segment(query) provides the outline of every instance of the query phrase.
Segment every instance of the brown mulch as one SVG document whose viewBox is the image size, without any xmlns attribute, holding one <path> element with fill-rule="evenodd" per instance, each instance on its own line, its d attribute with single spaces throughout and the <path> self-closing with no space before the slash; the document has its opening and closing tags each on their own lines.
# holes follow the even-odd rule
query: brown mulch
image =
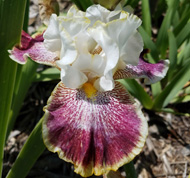
<svg viewBox="0 0 190 178">
<path fill-rule="evenodd" d="M 190 118 L 186 116 L 182 116 L 165 113 L 156 113 L 145 110 L 143 110 L 148 120 L 149 128 L 149 134 L 144 148 L 140 155 L 137 156 L 134 161 L 139 178 L 187 178 L 190 173 Z M 3 177 L 5 177 L 15 160 L 22 147 L 35 125 L 43 115 L 43 111 L 42 109 L 56 84 L 58 84 L 56 80 L 51 82 L 43 82 L 33 83 L 23 104 L 21 111 L 14 128 L 10 135 L 6 145 L 5 150 Z M 72 165 L 59 159 L 57 155 L 45 150 L 33 167 L 27 177 L 28 178 L 80 178 L 80 176 L 74 173 Z M 30 6 L 30 19 L 29 23 L 30 25 L 28 30 L 31 35 L 41 24 L 38 14 L 37 0 L 32 0 Z M 176 105 L 170 105 L 180 112 L 190 113 L 190 102 Z M 60 0 L 59 2 L 61 11 L 67 10 L 71 5 L 70 1 Z M 124 177 L 125 173 L 121 167 L 120 172 Z"/>
</svg>

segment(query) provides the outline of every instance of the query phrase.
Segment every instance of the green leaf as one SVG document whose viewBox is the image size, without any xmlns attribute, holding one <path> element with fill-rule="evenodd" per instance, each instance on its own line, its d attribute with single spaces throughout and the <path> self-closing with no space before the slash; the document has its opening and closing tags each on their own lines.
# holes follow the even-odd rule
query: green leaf
<svg viewBox="0 0 190 178">
<path fill-rule="evenodd" d="M 159 20 L 163 14 L 164 13 L 166 12 L 167 8 L 166 0 L 156 0 L 152 1 L 148 1 L 151 3 L 151 10 L 152 14 L 150 15 L 154 16 L 152 18 L 154 19 L 154 23 L 157 25 L 160 25 L 159 22 L 160 24 Z"/>
<path fill-rule="evenodd" d="M 177 36 L 176 39 L 178 48 L 189 36 L 190 38 L 190 22 L 188 23 L 187 23 Z"/>
<path fill-rule="evenodd" d="M 36 73 L 36 70 L 38 66 L 39 65 L 31 60 L 28 60 L 26 64 L 22 66 L 23 65 L 18 65 L 16 76 L 16 79 L 12 104 L 10 111 L 9 123 L 7 133 L 7 138 L 14 125 L 17 117 L 21 108 L 23 101 L 34 78 Z"/>
<path fill-rule="evenodd" d="M 187 116 L 185 117 L 190 117 L 190 114 L 188 113 L 183 113 L 177 112 L 170 108 L 163 108 L 159 111 L 162 112 L 171 113 L 176 115 Z"/>
<path fill-rule="evenodd" d="M 179 2 L 180 1 L 176 0 L 171 1 L 167 0 L 168 4 L 168 6 L 169 6 L 167 11 L 166 16 L 165 16 L 160 29 L 158 35 L 156 43 L 156 45 L 160 50 L 162 57 L 163 58 L 165 58 L 166 50 L 168 47 L 168 34 L 167 32 L 171 25 L 172 20 L 178 6 Z"/>
<path fill-rule="evenodd" d="M 72 2 L 73 2 L 77 5 L 79 9 L 85 11 L 89 6 L 93 5 L 93 2 L 90 0 L 72 0 Z"/>
<path fill-rule="evenodd" d="M 156 45 L 154 43 L 151 39 L 150 37 L 144 29 L 143 27 L 139 27 L 138 31 L 139 31 L 142 37 L 145 44 L 145 48 L 146 48 L 150 49 L 150 53 L 152 57 L 152 59 L 153 59 L 155 63 L 159 60 L 159 56 Z"/>
<path fill-rule="evenodd" d="M 151 23 L 151 18 L 150 13 L 149 0 L 142 0 L 142 20 L 143 24 L 142 24 L 145 30 L 150 37 L 151 37 L 151 28 L 152 30 Z"/>
<path fill-rule="evenodd" d="M 133 79 L 123 79 L 118 81 L 123 84 L 128 91 L 136 98 L 140 101 L 143 106 L 148 109 L 151 109 L 153 104 L 152 99 L 150 97 L 145 91 L 141 85 L 137 83 L 138 82 Z"/>
<path fill-rule="evenodd" d="M 20 152 L 16 160 L 8 174 L 6 178 L 25 178 L 32 167 L 36 161 L 43 152 L 45 150 L 45 146 L 43 142 L 42 135 L 42 125 L 43 117 L 38 123 L 31 133 L 23 147 Z"/>
<path fill-rule="evenodd" d="M 15 78 L 16 74 L 17 64 L 10 60 L 6 51 L 0 51 L 1 60 L 0 61 L 0 91 L 1 89 L 0 96 L 1 94 L 0 99 L 0 177 L 1 177 L 3 161 L 4 150 L 4 146 L 6 138 L 7 129 L 8 125 L 10 111 L 12 100 L 14 86 L 15 82 Z"/>
<path fill-rule="evenodd" d="M 187 95 L 183 96 L 179 97 L 179 96 L 173 99 L 172 102 L 173 103 L 182 103 L 190 101 L 190 95 Z"/>
<path fill-rule="evenodd" d="M 1 94 L 0 103 L 0 156 L 0 178 L 2 173 L 3 155 L 4 147 L 6 136 L 8 123 L 9 119 L 10 109 L 12 101 L 13 91 L 15 84 L 15 78 L 16 74 L 17 64 L 14 62 L 9 58 L 7 50 L 12 48 L 16 43 L 19 43 L 20 39 L 21 31 L 23 24 L 24 14 L 25 10 L 26 2 L 25 0 L 0 0 L 0 26 L 1 24 L 0 31 L 0 85 Z"/>
<path fill-rule="evenodd" d="M 183 28 L 187 23 L 190 18 L 189 13 L 190 15 L 190 9 L 189 7 L 187 11 L 186 9 L 187 13 L 186 11 L 185 14 L 182 18 L 174 29 L 174 33 L 176 37 L 180 32 L 182 28 L 183 30 Z"/>
<path fill-rule="evenodd" d="M 135 169 L 133 161 L 129 162 L 128 164 L 124 165 L 124 168 L 126 175 L 127 178 L 137 178 L 138 177 Z"/>
<path fill-rule="evenodd" d="M 34 81 L 34 82 L 43 81 L 48 81 L 60 79 L 60 71 L 56 68 L 50 68 L 46 69 L 42 71 L 37 73 L 35 78 Z"/>
<path fill-rule="evenodd" d="M 9 134 L 13 127 L 19 112 L 26 94 L 31 84 L 34 77 L 34 75 L 36 72 L 36 71 L 38 64 L 29 60 L 28 60 L 26 64 L 24 65 L 18 65 L 16 73 L 16 78 L 13 96 L 12 105 L 10 111 L 9 117 L 9 121 L 7 133 L 7 138 L 9 135 Z M 23 28 L 27 33 L 28 24 L 29 8 L 29 4 L 30 6 L 29 0 L 27 0 L 27 1 L 24 20 Z"/>
<path fill-rule="evenodd" d="M 175 70 L 176 70 L 177 60 L 177 44 L 176 39 L 172 31 L 168 31 L 169 41 L 169 55 L 170 65 L 167 76 L 168 81 L 170 81 L 171 77 L 172 77 Z"/>
<path fill-rule="evenodd" d="M 161 85 L 161 83 L 159 82 L 152 84 L 151 85 L 152 94 L 154 98 L 160 94 L 162 90 Z"/>
<path fill-rule="evenodd" d="M 135 8 L 138 4 L 140 0 L 124 0 L 124 6 L 130 5 L 132 8 Z"/>
<path fill-rule="evenodd" d="M 158 110 L 168 105 L 168 104 L 176 95 L 179 91 L 185 84 L 189 79 L 190 81 L 190 58 L 188 59 L 187 59 L 185 64 L 184 65 L 173 78 L 169 84 L 165 87 L 161 94 L 159 94 L 155 100 L 153 108 L 157 110 Z"/>
<path fill-rule="evenodd" d="M 117 5 L 118 5 L 118 2 L 119 4 L 121 0 L 105 0 L 107 1 L 103 0 L 94 0 L 92 1 L 96 4 L 100 4 L 100 5 L 105 7 L 106 8 L 110 10 L 114 10 Z"/>
<path fill-rule="evenodd" d="M 179 65 L 183 64 L 185 60 L 189 58 L 190 56 L 190 40 L 187 41 L 182 45 L 181 50 L 178 56 L 178 61 L 177 61 Z"/>
</svg>

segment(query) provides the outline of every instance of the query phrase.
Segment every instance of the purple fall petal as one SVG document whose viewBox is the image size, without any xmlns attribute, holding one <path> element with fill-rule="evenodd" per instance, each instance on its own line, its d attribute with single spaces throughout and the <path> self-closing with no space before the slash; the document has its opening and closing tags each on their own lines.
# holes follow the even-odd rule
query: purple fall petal
<svg viewBox="0 0 190 178">
<path fill-rule="evenodd" d="M 126 78 L 130 79 L 137 78 L 145 78 L 145 82 L 146 84 L 150 84 L 155 83 L 161 80 L 166 75 L 169 65 L 169 61 L 167 60 L 161 60 L 157 63 L 155 64 L 151 64 L 144 61 L 143 58 L 140 57 L 139 62 L 137 66 L 130 65 L 126 65 L 126 67 L 125 69 L 121 69 L 117 71 L 114 75 L 114 80 Z"/>
<path fill-rule="evenodd" d="M 51 52 L 46 50 L 43 43 L 44 39 L 43 38 L 43 34 L 38 34 L 40 35 L 35 36 L 35 38 L 30 37 L 26 32 L 22 31 L 21 42 L 22 43 L 18 46 L 13 47 L 13 49 L 11 50 L 9 50 L 10 56 L 10 58 L 17 62 L 21 64 L 25 64 L 28 57 L 29 57 L 34 61 L 38 63 L 49 65 L 51 66 L 55 66 L 55 62 L 58 58 L 56 54 L 56 53 Z"/>
<path fill-rule="evenodd" d="M 48 105 L 44 108 L 45 112 L 43 127 L 43 137 L 45 144 L 50 151 L 54 152 L 58 152 L 60 158 L 66 161 L 73 163 L 75 166 L 75 172 L 85 177 L 87 177 L 93 174 L 100 175 L 112 170 L 116 171 L 119 167 L 131 161 L 141 150 L 144 144 L 147 134 L 147 122 L 139 108 L 129 93 L 127 93 L 123 86 L 116 81 L 116 86 L 112 91 L 104 92 L 97 92 L 97 95 L 90 98 L 87 97 L 83 89 L 70 89 L 65 87 L 61 81 L 54 90 L 48 101 Z"/>
</svg>

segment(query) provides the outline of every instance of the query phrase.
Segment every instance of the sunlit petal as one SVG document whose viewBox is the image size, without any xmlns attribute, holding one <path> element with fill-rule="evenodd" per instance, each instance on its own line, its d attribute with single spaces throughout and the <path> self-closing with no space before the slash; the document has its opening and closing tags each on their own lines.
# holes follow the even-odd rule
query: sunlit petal
<svg viewBox="0 0 190 178">
<path fill-rule="evenodd" d="M 43 138 L 46 145 L 50 151 L 57 152 L 60 158 L 74 164 L 75 166 L 75 172 L 80 174 L 85 177 L 87 177 L 93 174 L 98 175 L 104 174 L 110 170 L 116 170 L 122 165 L 131 161 L 141 150 L 144 144 L 147 134 L 147 122 L 139 108 L 138 104 L 133 99 L 119 83 L 116 83 L 114 90 L 106 92 L 98 92 L 90 98 L 87 95 L 83 89 L 70 89 L 65 87 L 61 81 L 56 87 L 48 101 L 48 105 L 44 108 L 45 114 L 43 124 Z"/>
<path fill-rule="evenodd" d="M 61 79 L 64 84 L 70 88 L 80 88 L 82 85 L 83 84 L 88 80 L 85 74 L 81 72 L 75 68 L 69 65 L 64 65 L 63 67 L 62 65 L 61 72 Z"/>
<path fill-rule="evenodd" d="M 137 65 L 138 64 L 139 54 L 142 52 L 144 43 L 143 42 L 142 38 L 138 32 L 137 31 L 133 31 L 135 32 L 131 35 L 122 48 L 120 54 L 120 60 L 125 62 L 127 64 Z"/>
<path fill-rule="evenodd" d="M 56 14 L 52 14 L 51 18 L 50 19 L 49 25 L 46 31 L 45 32 L 43 38 L 44 36 L 44 44 L 47 50 L 54 52 L 59 51 L 61 50 L 61 46 L 60 31 L 62 29 L 58 29 L 61 27 L 59 27 L 59 23 L 57 19 L 57 15 Z"/>
<path fill-rule="evenodd" d="M 43 42 L 43 34 L 40 34 L 36 36 L 33 38 L 23 31 L 22 30 L 21 43 L 19 46 L 12 47 L 14 48 L 11 50 L 9 50 L 10 56 L 10 58 L 17 62 L 21 64 L 25 64 L 28 57 L 29 57 L 36 62 L 42 64 L 50 65 L 51 66 L 55 66 L 55 62 L 58 58 L 56 53 L 51 52 L 46 49 Z"/>
<path fill-rule="evenodd" d="M 77 17 L 84 17 L 85 16 L 85 12 L 82 11 L 78 9 L 76 5 L 75 5 L 71 6 L 71 7 L 68 12 L 67 15 L 68 18 Z"/>
<path fill-rule="evenodd" d="M 93 5 L 89 7 L 86 11 L 86 17 L 91 20 L 91 24 L 94 24 L 97 20 L 98 22 L 98 20 L 103 22 L 106 23 L 113 20 L 118 19 L 120 15 L 121 9 L 118 8 L 118 9 L 114 11 L 110 11 L 100 5 Z"/>
<path fill-rule="evenodd" d="M 167 60 L 162 60 L 155 64 L 153 64 L 145 62 L 143 58 L 140 58 L 139 63 L 137 66 L 130 65 L 126 65 L 125 69 L 121 69 L 116 72 L 114 76 L 115 81 L 117 79 L 130 78 L 128 79 L 137 78 L 145 78 L 145 83 L 148 84 L 154 83 L 159 81 L 163 78 L 164 78 L 168 70 L 169 65 L 169 61 Z"/>
<path fill-rule="evenodd" d="M 102 26 L 97 27 L 99 28 L 91 28 L 89 29 L 89 33 L 103 50 L 105 52 L 106 58 L 106 67 L 105 67 L 103 79 L 105 79 L 105 76 L 111 73 L 117 65 L 117 64 L 119 60 L 119 50 L 117 45 L 108 34 L 107 35 L 105 31 L 102 27 Z M 106 87 L 101 86 L 101 87 L 102 89 Z M 108 77 L 106 81 L 110 80 L 108 79 Z M 112 88 L 111 88 L 109 89 L 114 89 Z M 101 85 L 101 81 L 100 84 Z M 105 91 L 107 91 L 106 89 Z M 113 74 L 112 75 L 113 77 Z"/>
</svg>

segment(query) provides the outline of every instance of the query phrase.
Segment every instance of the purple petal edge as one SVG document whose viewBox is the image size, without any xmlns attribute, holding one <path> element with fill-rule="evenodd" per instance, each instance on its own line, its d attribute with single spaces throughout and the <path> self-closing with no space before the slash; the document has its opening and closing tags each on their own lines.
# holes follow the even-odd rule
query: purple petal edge
<svg viewBox="0 0 190 178">
<path fill-rule="evenodd" d="M 126 68 L 124 69 L 120 69 L 114 74 L 114 78 L 115 80 L 120 79 L 127 78 L 131 79 L 136 78 L 145 78 L 145 84 L 150 84 L 155 83 L 159 81 L 163 78 L 164 78 L 168 70 L 169 66 L 169 60 L 160 60 L 158 63 L 154 64 L 149 63 L 144 61 L 144 59 L 140 57 L 139 62 L 137 66 L 130 65 L 126 65 Z"/>
<path fill-rule="evenodd" d="M 43 42 L 44 41 L 43 36 L 43 34 L 39 34 L 33 38 L 29 35 L 26 32 L 22 31 L 21 40 L 21 42 L 19 46 L 14 46 L 12 50 L 8 50 L 10 58 L 16 62 L 20 64 L 25 64 L 27 60 L 28 56 L 29 57 L 34 61 L 38 63 L 44 64 L 52 66 L 55 66 L 55 62 L 58 58 L 56 54 L 45 49 Z"/>
</svg>

